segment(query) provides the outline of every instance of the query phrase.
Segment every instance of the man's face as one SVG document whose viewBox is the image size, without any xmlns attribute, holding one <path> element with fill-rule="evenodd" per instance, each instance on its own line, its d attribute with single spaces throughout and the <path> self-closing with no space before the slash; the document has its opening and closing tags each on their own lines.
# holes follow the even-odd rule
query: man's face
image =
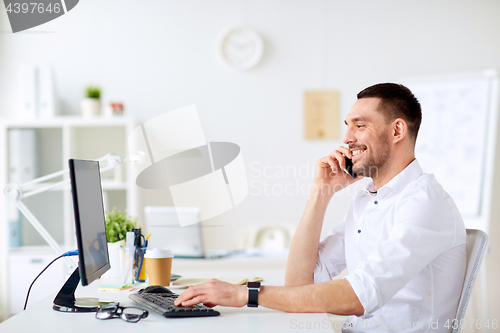
<svg viewBox="0 0 500 333">
<path fill-rule="evenodd" d="M 348 145 L 353 154 L 353 168 L 354 172 L 360 175 L 373 178 L 378 176 L 379 169 L 383 168 L 388 161 L 392 147 L 390 143 L 390 126 L 386 123 L 382 114 L 376 110 L 380 100 L 379 98 L 363 98 L 356 101 L 346 118 L 345 122 L 348 127 L 343 142 Z"/>
</svg>

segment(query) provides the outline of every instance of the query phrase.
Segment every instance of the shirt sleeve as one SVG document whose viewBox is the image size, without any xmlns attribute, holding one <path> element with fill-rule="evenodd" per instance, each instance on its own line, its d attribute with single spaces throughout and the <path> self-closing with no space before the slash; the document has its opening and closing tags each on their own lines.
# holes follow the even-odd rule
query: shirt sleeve
<svg viewBox="0 0 500 333">
<path fill-rule="evenodd" d="M 405 194 L 398 201 L 394 217 L 394 224 L 387 239 L 381 242 L 368 256 L 362 265 L 346 276 L 365 310 L 364 316 L 368 316 L 381 307 L 389 300 L 426 266 L 438 256 L 453 246 L 455 242 L 456 229 L 461 218 L 455 205 L 449 196 L 433 189 L 429 191 L 416 192 Z"/>
<path fill-rule="evenodd" d="M 345 249 L 345 244 L 344 240 L 345 232 L 345 218 L 340 221 L 338 225 L 330 231 L 326 238 L 320 242 L 317 261 L 314 273 L 314 283 L 319 283 L 329 281 L 335 276 L 339 274 L 342 270 L 346 268 Z"/>
</svg>

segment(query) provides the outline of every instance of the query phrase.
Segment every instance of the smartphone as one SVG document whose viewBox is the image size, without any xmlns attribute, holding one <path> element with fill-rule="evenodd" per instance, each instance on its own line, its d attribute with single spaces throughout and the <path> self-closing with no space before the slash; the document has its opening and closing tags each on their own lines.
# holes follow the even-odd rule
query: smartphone
<svg viewBox="0 0 500 333">
<path fill-rule="evenodd" d="M 357 176 L 357 175 L 353 170 L 353 164 L 352 159 L 351 159 L 346 156 L 345 159 L 345 164 L 346 166 L 345 170 L 352 178 L 356 178 Z"/>
</svg>

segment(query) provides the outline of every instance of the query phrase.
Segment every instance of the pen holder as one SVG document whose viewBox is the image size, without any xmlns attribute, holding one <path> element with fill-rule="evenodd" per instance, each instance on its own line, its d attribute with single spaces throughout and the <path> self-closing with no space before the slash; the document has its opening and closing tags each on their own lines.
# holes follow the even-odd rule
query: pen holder
<svg viewBox="0 0 500 333">
<path fill-rule="evenodd" d="M 133 272 L 134 272 L 134 277 L 135 281 L 140 282 L 145 282 L 146 278 L 146 267 L 144 259 L 144 256 L 146 251 L 146 247 L 137 247 L 135 251 L 135 260 Z"/>
<path fill-rule="evenodd" d="M 124 284 L 132 284 L 133 282 L 133 278 L 132 274 L 134 254 L 134 249 L 126 248 L 120 248 L 120 275 L 121 283 Z"/>
</svg>

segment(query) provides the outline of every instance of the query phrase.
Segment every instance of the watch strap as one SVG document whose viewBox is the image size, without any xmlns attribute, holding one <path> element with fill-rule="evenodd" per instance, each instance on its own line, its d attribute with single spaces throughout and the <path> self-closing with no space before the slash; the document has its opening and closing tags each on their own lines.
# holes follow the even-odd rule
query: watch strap
<svg viewBox="0 0 500 333">
<path fill-rule="evenodd" d="M 260 282 L 252 282 L 247 284 L 248 296 L 248 301 L 247 306 L 250 307 L 258 307 L 258 294 L 260 290 Z"/>
<path fill-rule="evenodd" d="M 253 289 L 249 289 L 249 294 L 247 307 L 258 307 L 258 290 Z"/>
</svg>

